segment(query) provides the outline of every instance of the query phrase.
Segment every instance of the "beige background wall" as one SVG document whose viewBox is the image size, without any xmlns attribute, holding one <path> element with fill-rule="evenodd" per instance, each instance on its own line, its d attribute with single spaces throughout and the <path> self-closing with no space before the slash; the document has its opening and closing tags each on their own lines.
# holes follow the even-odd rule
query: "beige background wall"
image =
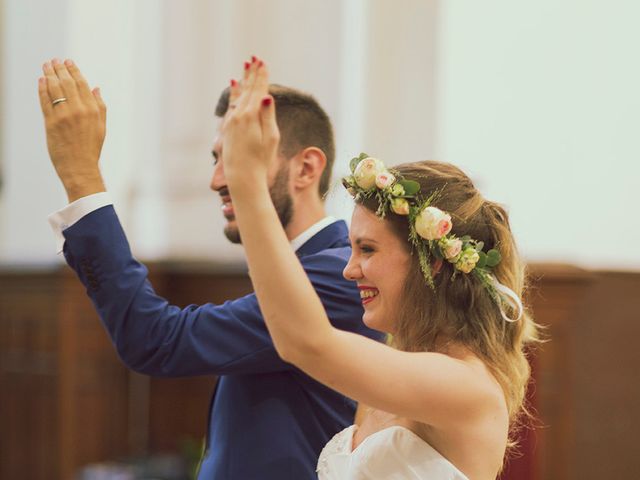
<svg viewBox="0 0 640 480">
<path fill-rule="evenodd" d="M 216 127 L 212 112 L 218 95 L 244 59 L 253 52 L 269 60 L 275 81 L 303 88 L 315 93 L 335 121 L 338 144 L 337 179 L 352 154 L 365 150 L 392 163 L 435 157 L 464 166 L 488 197 L 509 204 L 514 228 L 526 257 L 534 261 L 561 261 L 599 268 L 640 269 L 640 255 L 631 246 L 640 242 L 640 224 L 632 213 L 640 170 L 640 146 L 633 136 L 638 129 L 640 67 L 635 59 L 640 33 L 634 26 L 640 6 L 632 1 L 593 2 L 545 0 L 529 3 L 492 0 L 480 2 L 402 0 L 398 2 L 354 0 L 337 1 L 257 0 L 135 0 L 6 0 L 3 20 L 2 165 L 5 184 L 0 194 L 0 261 L 20 264 L 57 262 L 45 216 L 66 201 L 48 162 L 35 88 L 40 64 L 53 55 L 74 57 L 92 83 L 100 85 L 109 106 L 108 135 L 103 157 L 104 173 L 136 252 L 144 258 L 205 258 L 225 267 L 241 266 L 241 251 L 223 240 L 217 196 L 207 189 L 211 170 L 209 150 Z M 328 200 L 331 213 L 348 218 L 350 203 L 339 191 Z"/>
</svg>

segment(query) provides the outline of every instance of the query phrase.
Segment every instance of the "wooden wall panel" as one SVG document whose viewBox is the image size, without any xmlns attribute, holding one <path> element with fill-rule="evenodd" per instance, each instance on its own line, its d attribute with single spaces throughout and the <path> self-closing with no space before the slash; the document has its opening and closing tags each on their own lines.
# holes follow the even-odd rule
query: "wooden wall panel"
<svg viewBox="0 0 640 480">
<path fill-rule="evenodd" d="M 535 267 L 531 273 L 534 281 L 530 296 L 530 300 L 536 321 L 544 327 L 543 333 L 547 341 L 537 348 L 533 361 L 535 374 L 533 387 L 538 426 L 535 431 L 532 457 L 535 458 L 535 479 L 574 479 L 574 465 L 566 461 L 573 448 L 573 431 L 575 424 L 573 405 L 575 401 L 573 384 L 574 380 L 570 359 L 575 347 L 573 332 L 579 325 L 579 319 L 575 312 L 576 308 L 588 296 L 594 280 L 595 274 L 574 267 L 566 266 L 549 265 Z"/>
<path fill-rule="evenodd" d="M 80 465 L 132 455 L 179 450 L 186 439 L 198 442 L 205 434 L 209 400 L 216 381 L 213 377 L 170 379 L 150 379 L 130 372 L 121 364 L 78 280 L 67 268 L 26 272 L 0 270 L 0 479 L 69 479 Z M 532 270 L 534 281 L 527 297 L 538 322 L 547 326 L 548 342 L 538 349 L 533 359 L 536 381 L 532 399 L 543 425 L 523 441 L 524 457 L 510 461 L 502 480 L 587 480 L 605 478 L 634 478 L 640 470 L 640 463 L 634 435 L 640 428 L 640 384 L 637 380 L 640 351 L 635 344 L 640 332 L 640 273 L 589 272 L 567 266 L 537 265 Z M 250 282 L 245 274 L 221 274 L 211 266 L 160 264 L 149 266 L 156 291 L 178 305 L 211 302 L 219 303 L 251 291 Z"/>
<path fill-rule="evenodd" d="M 574 479 L 587 480 L 640 478 L 640 444 L 638 440 L 640 425 L 640 275 L 632 273 L 606 272 L 598 275 L 589 294 L 576 309 L 577 327 L 572 331 L 575 347 L 570 358 L 570 367 L 573 374 L 573 392 L 574 396 L 573 415 L 575 419 L 572 435 L 574 449 L 564 461 L 574 466 Z"/>
<path fill-rule="evenodd" d="M 58 434 L 58 447 L 60 463 L 60 479 L 72 479 L 79 466 L 121 457 L 128 452 L 127 438 L 128 372 L 118 359 L 81 284 L 68 269 L 64 269 L 58 281 L 64 286 L 58 302 L 59 362 L 60 366 L 58 391 L 60 427 Z"/>
<path fill-rule="evenodd" d="M 536 322 L 542 326 L 542 334 L 548 341 L 531 349 L 532 379 L 528 396 L 535 418 L 530 428 L 523 430 L 520 437 L 519 454 L 509 460 L 500 480 L 524 480 L 569 479 L 572 468 L 566 461 L 571 442 L 574 422 L 572 414 L 572 376 L 568 353 L 574 347 L 570 332 L 575 326 L 575 308 L 587 294 L 593 278 L 592 273 L 567 265 L 535 265 L 530 268 L 530 284 L 524 299 Z"/>
<path fill-rule="evenodd" d="M 0 271 L 0 479 L 46 479 L 59 468 L 56 433 L 60 425 L 56 393 L 58 384 L 58 332 L 56 326 L 56 312 L 50 307 L 55 304 L 59 291 L 55 284 L 56 272 L 46 271 L 23 273 L 10 270 Z"/>
</svg>

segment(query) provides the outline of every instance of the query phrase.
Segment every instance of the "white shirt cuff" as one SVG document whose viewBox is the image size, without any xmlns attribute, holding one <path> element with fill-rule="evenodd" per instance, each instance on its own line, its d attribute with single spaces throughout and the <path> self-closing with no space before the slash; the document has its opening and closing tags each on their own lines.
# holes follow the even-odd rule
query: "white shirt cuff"
<svg viewBox="0 0 640 480">
<path fill-rule="evenodd" d="M 54 234 L 56 242 L 57 253 L 61 253 L 63 250 L 65 239 L 62 232 L 77 222 L 86 215 L 105 206 L 113 204 L 111 197 L 108 192 L 99 192 L 76 200 L 57 212 L 49 215 L 48 220 Z"/>
</svg>

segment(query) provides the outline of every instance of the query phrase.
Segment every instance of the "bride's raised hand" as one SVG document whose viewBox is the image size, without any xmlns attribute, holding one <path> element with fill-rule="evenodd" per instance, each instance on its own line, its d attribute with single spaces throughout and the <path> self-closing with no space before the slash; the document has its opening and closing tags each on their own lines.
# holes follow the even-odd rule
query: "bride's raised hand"
<svg viewBox="0 0 640 480">
<path fill-rule="evenodd" d="M 244 74 L 241 82 L 232 82 L 229 107 L 223 126 L 223 159 L 226 178 L 233 196 L 242 195 L 245 190 L 249 192 L 258 184 L 267 185 L 267 178 L 270 165 L 276 162 L 280 136 L 275 115 L 275 105 L 273 99 L 269 94 L 269 76 L 266 64 L 254 56 L 251 61 L 244 64 Z"/>
</svg>

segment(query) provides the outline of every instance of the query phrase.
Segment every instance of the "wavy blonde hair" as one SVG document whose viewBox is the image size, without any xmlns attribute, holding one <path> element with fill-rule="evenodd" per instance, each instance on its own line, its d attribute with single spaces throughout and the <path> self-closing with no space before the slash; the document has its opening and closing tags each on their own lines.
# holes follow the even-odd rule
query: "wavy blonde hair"
<svg viewBox="0 0 640 480">
<path fill-rule="evenodd" d="M 445 261 L 439 273 L 434 276 L 435 290 L 428 286 L 420 268 L 417 252 L 414 252 L 394 335 L 390 342 L 395 348 L 406 351 L 437 351 L 450 342 L 465 346 L 484 362 L 500 384 L 504 392 L 511 425 L 511 444 L 522 413 L 529 415 L 525 405 L 525 396 L 530 374 L 530 366 L 525 353 L 528 345 L 539 341 L 538 327 L 527 312 L 516 322 L 506 322 L 502 317 L 500 309 L 487 290 L 473 274 L 458 273 L 453 280 L 453 265 Z M 502 260 L 492 271 L 497 280 L 511 289 L 521 298 L 525 288 L 525 267 L 518 253 L 509 223 L 508 214 L 501 205 L 484 199 L 466 174 L 451 164 L 434 161 L 424 161 L 399 165 L 390 170 L 403 178 L 416 181 L 421 185 L 420 194 L 426 198 L 436 191 L 441 191 L 432 204 L 451 215 L 453 224 L 452 233 L 459 237 L 466 235 L 485 244 L 485 251 L 495 248 L 501 252 Z M 409 249 L 407 217 L 390 213 L 385 217 L 394 232 L 406 241 Z M 375 198 L 360 200 L 360 204 L 375 212 L 378 207 Z"/>
</svg>

